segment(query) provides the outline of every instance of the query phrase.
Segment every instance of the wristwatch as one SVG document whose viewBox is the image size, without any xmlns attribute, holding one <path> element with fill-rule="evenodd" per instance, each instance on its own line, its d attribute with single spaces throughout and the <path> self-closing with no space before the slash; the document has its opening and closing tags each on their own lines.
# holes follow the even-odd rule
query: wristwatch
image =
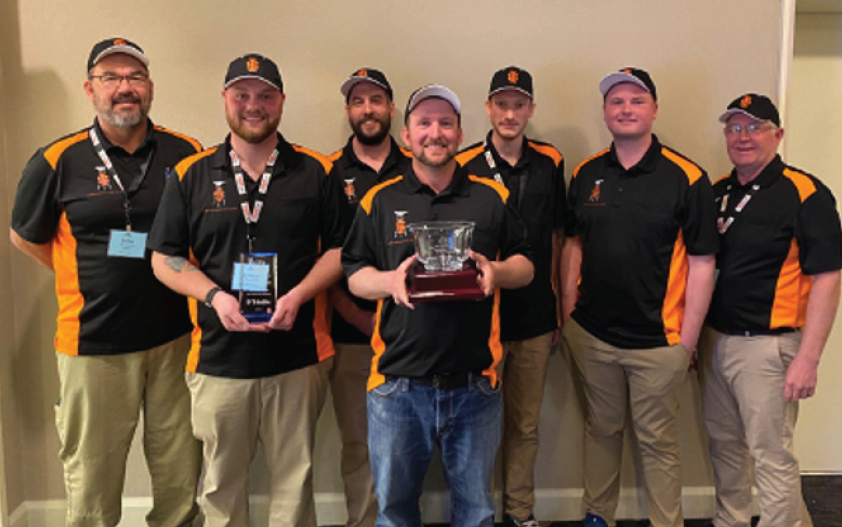
<svg viewBox="0 0 842 527">
<path fill-rule="evenodd" d="M 204 302 L 205 306 L 209 308 L 213 308 L 212 304 L 213 298 L 222 290 L 219 286 L 215 286 L 209 290 L 205 297 Z"/>
</svg>

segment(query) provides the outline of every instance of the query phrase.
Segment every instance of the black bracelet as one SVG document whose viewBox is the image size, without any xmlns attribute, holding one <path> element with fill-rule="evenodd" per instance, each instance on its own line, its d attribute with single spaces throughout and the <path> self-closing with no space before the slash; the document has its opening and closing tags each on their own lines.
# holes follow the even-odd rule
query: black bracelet
<svg viewBox="0 0 842 527">
<path fill-rule="evenodd" d="M 215 286 L 210 289 L 206 295 L 204 302 L 205 306 L 209 308 L 213 308 L 212 304 L 213 298 L 222 290 L 219 286 Z"/>
</svg>

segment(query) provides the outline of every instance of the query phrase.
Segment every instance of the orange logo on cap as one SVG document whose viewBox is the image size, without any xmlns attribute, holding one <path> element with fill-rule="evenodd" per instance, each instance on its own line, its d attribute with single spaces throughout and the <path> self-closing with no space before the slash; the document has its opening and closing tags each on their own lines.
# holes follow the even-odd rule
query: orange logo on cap
<svg viewBox="0 0 842 527">
<path fill-rule="evenodd" d="M 752 101 L 752 99 L 750 95 L 746 95 L 741 99 L 740 103 L 740 107 L 744 109 L 745 109 L 751 105 Z"/>
<path fill-rule="evenodd" d="M 366 69 L 361 69 L 357 72 L 356 76 L 363 77 L 367 77 L 368 75 L 368 73 Z"/>
<path fill-rule="evenodd" d="M 631 68 L 626 68 L 620 71 L 624 72 L 623 73 L 631 75 L 632 73 Z"/>
<path fill-rule="evenodd" d="M 123 39 L 118 38 L 118 39 L 113 40 L 113 45 L 118 46 L 127 44 L 125 43 L 127 42 Z"/>
<path fill-rule="evenodd" d="M 510 83 L 515 84 L 518 82 L 519 76 L 518 72 L 514 70 L 510 70 L 507 77 Z"/>
<path fill-rule="evenodd" d="M 252 73 L 258 71 L 260 63 L 259 62 L 256 58 L 252 57 L 247 60 L 246 66 L 247 70 Z"/>
</svg>

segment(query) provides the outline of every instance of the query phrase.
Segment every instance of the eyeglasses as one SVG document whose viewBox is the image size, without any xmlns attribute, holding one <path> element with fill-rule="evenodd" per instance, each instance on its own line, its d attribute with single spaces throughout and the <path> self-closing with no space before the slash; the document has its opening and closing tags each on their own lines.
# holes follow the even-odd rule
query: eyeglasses
<svg viewBox="0 0 842 527">
<path fill-rule="evenodd" d="M 752 137 L 760 134 L 768 130 L 777 128 L 774 124 L 766 123 L 754 123 L 747 125 L 726 125 L 724 129 L 725 135 L 730 136 L 741 136 L 743 132 L 745 132 Z"/>
<path fill-rule="evenodd" d="M 150 77 L 146 74 L 142 73 L 135 73 L 123 76 L 114 74 L 92 75 L 88 77 L 91 79 L 99 79 L 103 86 L 110 89 L 118 87 L 122 82 L 125 79 L 131 87 L 141 87 L 145 86 Z"/>
</svg>

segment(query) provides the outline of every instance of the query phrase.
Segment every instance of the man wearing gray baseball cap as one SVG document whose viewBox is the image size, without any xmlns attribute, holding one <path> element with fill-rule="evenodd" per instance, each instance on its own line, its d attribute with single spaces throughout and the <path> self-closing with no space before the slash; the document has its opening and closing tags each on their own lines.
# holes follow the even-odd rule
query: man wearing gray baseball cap
<svg viewBox="0 0 842 527">
<path fill-rule="evenodd" d="M 378 506 L 377 526 L 422 525 L 419 503 L 424 476 L 436 445 L 441 451 L 445 473 L 451 489 L 451 524 L 455 527 L 493 526 L 494 504 L 489 490 L 500 437 L 501 387 L 495 369 L 503 352 L 499 337 L 498 288 L 515 288 L 527 285 L 534 274 L 525 229 L 515 209 L 507 205 L 508 191 L 493 180 L 473 176 L 456 164 L 455 155 L 462 140 L 461 105 L 457 95 L 442 85 L 427 85 L 413 92 L 406 107 L 402 138 L 414 156 L 407 172 L 377 185 L 362 199 L 343 249 L 343 262 L 352 294 L 379 302 L 372 343 L 375 354 L 368 383 L 369 448 Z M 477 298 L 424 303 L 410 298 L 406 279 L 418 258 L 408 224 L 435 220 L 474 222 L 473 243 L 469 254 L 479 272 Z"/>
</svg>

